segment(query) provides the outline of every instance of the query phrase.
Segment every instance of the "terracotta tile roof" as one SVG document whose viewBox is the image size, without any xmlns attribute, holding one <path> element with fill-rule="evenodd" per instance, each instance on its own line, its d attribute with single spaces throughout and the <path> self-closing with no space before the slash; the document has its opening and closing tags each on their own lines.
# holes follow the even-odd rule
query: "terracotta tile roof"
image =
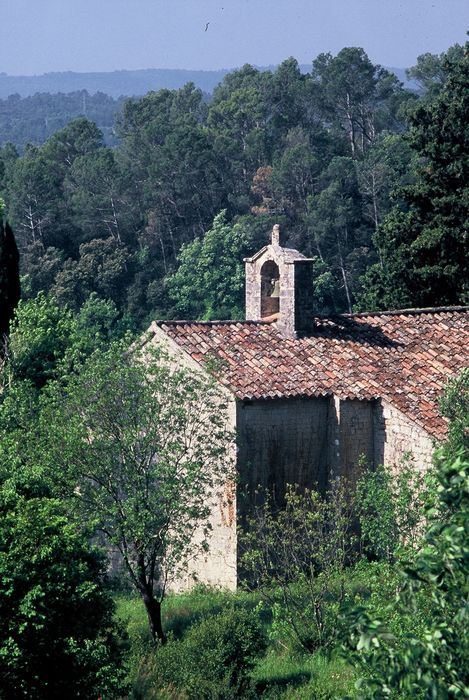
<svg viewBox="0 0 469 700">
<path fill-rule="evenodd" d="M 469 307 L 401 311 L 316 318 L 314 330 L 309 337 L 295 340 L 283 338 L 276 329 L 276 324 L 259 321 L 226 322 L 160 321 L 153 322 L 195 360 L 202 365 L 209 363 L 218 380 L 240 399 L 252 399 L 302 396 L 309 397 L 333 394 L 341 398 L 371 399 L 380 397 L 397 408 L 435 437 L 442 438 L 447 426 L 438 411 L 438 398 L 447 381 L 464 367 L 469 366 Z"/>
</svg>

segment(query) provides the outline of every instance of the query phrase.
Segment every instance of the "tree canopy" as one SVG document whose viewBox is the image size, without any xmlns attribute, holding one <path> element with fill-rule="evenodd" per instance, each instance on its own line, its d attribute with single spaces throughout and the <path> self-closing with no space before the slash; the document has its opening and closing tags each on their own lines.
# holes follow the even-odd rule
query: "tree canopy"
<svg viewBox="0 0 469 700">
<path fill-rule="evenodd" d="M 469 132 L 468 128 L 469 104 L 469 92 L 467 88 L 469 73 L 469 54 L 466 47 L 464 53 L 458 53 L 458 59 L 441 61 L 446 80 L 437 94 L 418 105 L 410 118 L 411 127 L 406 139 L 418 157 L 415 182 L 404 187 L 398 193 L 398 202 L 390 212 L 375 236 L 375 242 L 380 254 L 380 262 L 369 269 L 364 280 L 361 306 L 371 308 L 396 308 L 408 306 L 429 306 L 451 304 L 466 304 L 469 298 L 468 235 L 469 187 Z"/>
<path fill-rule="evenodd" d="M 167 279 L 168 292 L 175 305 L 174 314 L 181 318 L 198 318 L 206 320 L 221 318 L 239 319 L 244 317 L 244 271 L 243 258 L 247 256 L 253 246 L 254 232 L 240 223 L 231 226 L 226 220 L 226 212 L 224 211 L 215 217 L 212 227 L 203 237 L 183 246 L 179 255 L 179 266 L 176 272 Z"/>
<path fill-rule="evenodd" d="M 164 640 L 160 610 L 168 580 L 173 582 L 183 573 L 190 574 L 190 562 L 205 548 L 210 529 L 210 502 L 222 484 L 232 476 L 224 405 L 220 401 L 219 393 L 206 377 L 185 369 L 172 370 L 162 353 L 147 347 L 142 355 L 136 347 L 129 353 L 125 343 L 116 343 L 107 350 L 94 353 L 86 360 L 78 373 L 50 386 L 42 395 L 36 459 L 48 475 L 52 491 L 66 500 L 79 519 L 83 519 L 104 535 L 109 545 L 120 553 L 125 571 L 145 604 L 153 637 Z"/>
<path fill-rule="evenodd" d="M 359 275 L 378 258 L 372 242 L 373 231 L 388 209 L 388 188 L 377 164 L 387 157 L 383 145 L 389 132 L 397 136 L 406 126 L 400 109 L 416 99 L 393 76 L 371 62 L 362 49 L 348 47 L 335 56 L 319 55 L 308 74 L 302 72 L 295 58 L 288 58 L 274 71 L 260 70 L 248 65 L 226 75 L 209 100 L 191 83 L 178 90 L 163 90 L 125 101 L 116 116 L 115 130 L 120 142 L 110 149 L 94 122 L 82 116 L 55 132 L 42 146 L 27 145 L 20 157 L 8 145 L 0 150 L 0 185 L 21 253 L 25 297 L 33 296 L 40 290 L 53 293 L 59 302 L 77 310 L 91 293 L 114 302 L 122 315 L 142 329 L 150 318 L 189 314 L 204 317 L 241 315 L 238 268 L 241 261 L 234 256 L 250 255 L 267 242 L 266 235 L 275 217 L 289 237 L 289 244 L 320 260 L 321 272 L 330 281 L 324 310 L 349 310 L 359 290 Z M 213 234 L 213 223 L 222 210 L 230 229 L 242 224 L 244 243 L 228 243 L 219 272 L 232 281 L 232 292 L 219 288 L 221 277 L 212 270 L 196 294 L 198 301 L 189 301 L 181 278 L 187 277 L 189 256 L 206 261 Z M 338 199 L 345 179 L 355 182 L 348 192 L 347 236 L 330 230 L 326 202 L 335 191 Z M 407 168 L 395 163 L 396 182 Z M 400 152 L 396 145 L 393 151 L 395 161 Z"/>
<path fill-rule="evenodd" d="M 68 520 L 63 504 L 50 498 L 27 498 L 16 495 L 4 485 L 0 484 L 0 642 L 1 697 L 7 700 L 18 698 L 79 698 L 119 692 L 123 685 L 123 673 L 118 668 L 121 662 L 118 651 L 115 625 L 112 619 L 114 606 L 110 594 L 104 589 L 104 560 L 102 554 L 90 546 L 87 531 L 80 531 Z"/>
</svg>

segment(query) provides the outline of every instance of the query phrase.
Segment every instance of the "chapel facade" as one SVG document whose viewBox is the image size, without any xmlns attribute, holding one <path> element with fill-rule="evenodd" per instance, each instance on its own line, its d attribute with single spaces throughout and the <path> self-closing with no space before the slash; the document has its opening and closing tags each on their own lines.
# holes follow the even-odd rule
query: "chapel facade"
<svg viewBox="0 0 469 700">
<path fill-rule="evenodd" d="M 444 439 L 447 426 L 438 409 L 438 399 L 449 379 L 469 365 L 469 307 L 400 310 L 386 312 L 314 316 L 312 261 L 295 250 L 281 246 L 279 226 L 274 226 L 269 244 L 246 261 L 246 321 L 154 321 L 149 329 L 146 342 L 163 346 L 176 362 L 197 370 L 216 368 L 216 377 L 229 408 L 229 426 L 236 435 L 237 486 L 227 481 L 223 492 L 213 496 L 211 542 L 208 554 L 198 562 L 197 580 L 234 589 L 237 583 L 237 524 L 249 511 L 253 493 L 260 485 L 282 498 L 287 483 L 326 490 L 331 478 L 343 475 L 353 489 L 363 458 L 370 465 L 398 465 L 405 455 L 411 455 L 416 469 L 425 470 L 430 464 L 435 443 Z"/>
</svg>

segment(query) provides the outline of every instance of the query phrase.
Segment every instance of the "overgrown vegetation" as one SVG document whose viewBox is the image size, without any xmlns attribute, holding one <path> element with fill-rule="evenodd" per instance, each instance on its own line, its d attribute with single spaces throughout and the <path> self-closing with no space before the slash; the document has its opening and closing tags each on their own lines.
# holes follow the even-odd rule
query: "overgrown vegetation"
<svg viewBox="0 0 469 700">
<path fill-rule="evenodd" d="M 42 394 L 38 427 L 41 442 L 34 446 L 35 460 L 44 471 L 53 491 L 67 502 L 71 514 L 92 524 L 120 554 L 126 572 L 145 605 L 152 635 L 164 643 L 166 637 L 161 624 L 161 605 L 167 584 L 189 569 L 191 561 L 207 547 L 211 513 L 209 495 L 218 492 L 225 480 L 232 478 L 228 448 L 230 436 L 226 428 L 225 406 L 221 403 L 215 387 L 202 374 L 171 368 L 168 360 L 160 350 L 146 346 L 142 355 L 135 346 L 129 353 L 126 343 L 116 343 L 107 350 L 92 354 L 83 364 L 76 376 L 72 375 L 50 387 Z"/>
<path fill-rule="evenodd" d="M 469 550 L 468 546 L 469 498 L 469 462 L 460 456 L 450 461 L 442 459 L 438 471 L 438 495 L 445 512 L 445 520 L 437 519 L 430 513 L 430 524 L 421 547 L 412 561 L 404 567 L 396 600 L 379 614 L 371 615 L 369 610 L 359 606 L 351 611 L 348 619 L 352 624 L 351 646 L 354 651 L 354 659 L 363 674 L 359 697 L 378 699 L 391 697 L 414 698 L 464 698 L 469 692 L 469 642 L 467 632 Z M 390 615 L 402 617 L 412 615 L 413 624 L 410 628 L 400 627 L 397 636 L 389 623 Z"/>
<path fill-rule="evenodd" d="M 338 611 L 345 594 L 345 568 L 352 555 L 353 542 L 351 508 L 347 500 L 345 483 L 337 480 L 324 498 L 315 490 L 302 493 L 292 486 L 287 489 L 285 506 L 277 507 L 268 494 L 265 504 L 257 508 L 246 524 L 246 530 L 241 540 L 242 564 L 247 579 L 271 608 L 272 618 L 271 636 L 291 647 L 305 650 L 312 653 L 319 649 L 326 651 L 334 647 L 338 634 Z"/>
<path fill-rule="evenodd" d="M 354 509 L 359 521 L 361 536 L 357 541 L 350 517 L 350 503 L 338 485 L 325 497 L 292 489 L 286 495 L 286 508 L 280 510 L 269 500 L 254 513 L 245 540 L 245 564 L 255 587 L 253 592 L 233 595 L 204 591 L 170 599 L 172 635 L 163 655 L 154 655 L 144 638 L 142 623 L 136 625 L 138 613 L 128 600 L 120 600 L 121 617 L 134 616 L 128 622 L 137 652 L 129 669 L 134 698 L 166 697 L 209 698 L 239 697 L 294 698 L 381 698 L 460 698 L 468 694 L 468 641 L 466 628 L 468 607 L 468 524 L 469 466 L 464 434 L 451 424 L 447 444 L 435 456 L 435 472 L 425 479 L 405 463 L 397 480 L 394 469 L 382 468 L 362 476 Z M 268 648 L 254 660 L 249 649 L 244 668 L 251 669 L 242 688 L 230 673 L 233 640 L 241 629 L 247 644 L 262 622 Z M 464 380 L 464 375 L 450 383 L 442 403 L 448 402 Z M 463 396 L 455 413 L 466 421 L 469 409 L 467 398 Z M 212 654 L 219 662 L 213 671 L 209 662 L 201 663 L 206 672 L 200 676 L 201 661 Z M 222 630 L 232 630 L 226 639 L 217 626 L 220 619 L 226 619 Z M 383 529 L 377 527 L 377 511 L 383 509 Z M 264 646 L 258 639 L 257 652 Z"/>
<path fill-rule="evenodd" d="M 259 604 L 259 596 L 255 593 L 240 592 L 236 594 L 200 589 L 191 593 L 167 597 L 165 626 L 173 632 L 159 657 L 149 643 L 143 609 L 137 603 L 136 599 L 125 597 L 118 598 L 118 618 L 126 622 L 134 652 L 129 661 L 129 678 L 133 698 L 222 698 L 227 697 L 250 698 L 311 698 L 316 691 L 319 698 L 333 698 L 354 690 L 354 671 L 350 665 L 338 656 L 319 652 L 313 655 L 288 649 L 273 639 L 271 633 L 271 613 L 267 607 Z M 236 690 L 236 683 L 230 683 L 230 667 L 242 662 L 243 687 Z M 246 640 L 233 650 L 232 640 L 239 640 L 239 633 L 246 634 Z M 183 652 L 190 645 L 197 639 L 197 649 L 187 657 Z M 218 665 L 213 666 L 211 658 L 212 651 Z M 219 623 L 226 619 L 228 624 L 219 629 Z M 252 638 L 256 639 L 256 647 L 250 645 Z M 199 686 L 193 683 L 203 675 Z M 204 667 L 200 661 L 208 659 Z"/>
<path fill-rule="evenodd" d="M 110 593 L 104 586 L 105 557 L 89 544 L 89 531 L 77 529 L 70 521 L 62 503 L 42 496 L 20 495 L 3 475 L 0 498 L 0 696 L 6 700 L 99 696 L 115 697 L 126 688 L 120 638 L 122 633 L 112 618 L 114 606 Z"/>
<path fill-rule="evenodd" d="M 360 524 L 360 550 L 368 559 L 393 563 L 398 559 L 412 553 L 419 544 L 426 522 L 425 507 L 436 508 L 436 485 L 433 471 L 421 472 L 417 469 L 411 456 L 407 455 L 392 470 L 380 464 L 374 471 L 362 463 L 362 474 L 357 483 L 355 499 L 355 508 Z"/>
</svg>

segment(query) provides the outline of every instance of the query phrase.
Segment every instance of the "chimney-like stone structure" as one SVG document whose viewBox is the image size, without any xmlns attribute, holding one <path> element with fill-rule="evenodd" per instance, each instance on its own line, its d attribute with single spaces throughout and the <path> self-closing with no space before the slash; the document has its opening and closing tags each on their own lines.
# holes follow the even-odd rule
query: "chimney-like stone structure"
<svg viewBox="0 0 469 700">
<path fill-rule="evenodd" d="M 311 332 L 313 301 L 312 259 L 306 257 L 294 249 L 281 247 L 280 226 L 275 223 L 271 235 L 271 243 L 249 258 L 245 258 L 246 294 L 246 320 L 265 319 L 276 323 L 281 334 L 287 338 L 296 338 L 304 336 Z"/>
<path fill-rule="evenodd" d="M 271 237 L 271 241 L 273 246 L 280 246 L 280 228 L 279 224 L 275 224 L 273 227 Z"/>
</svg>

